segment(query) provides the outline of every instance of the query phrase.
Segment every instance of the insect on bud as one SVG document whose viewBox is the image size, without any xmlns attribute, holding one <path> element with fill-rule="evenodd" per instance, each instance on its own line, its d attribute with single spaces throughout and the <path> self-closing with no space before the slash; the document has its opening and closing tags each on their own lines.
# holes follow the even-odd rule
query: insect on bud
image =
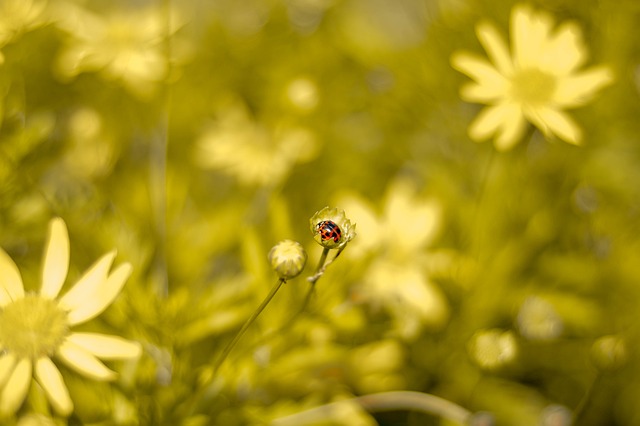
<svg viewBox="0 0 640 426">
<path fill-rule="evenodd" d="M 269 252 L 268 259 L 272 267 L 282 280 L 292 279 L 301 273 L 305 266 L 307 258 L 307 254 L 302 245 L 295 241 L 289 240 L 283 240 L 273 247 Z"/>
<path fill-rule="evenodd" d="M 330 249 L 341 248 L 352 239 L 356 235 L 355 231 L 355 227 L 346 216 L 344 211 L 336 208 L 325 207 L 314 214 L 310 221 L 310 229 L 316 241 L 325 248 Z"/>
</svg>

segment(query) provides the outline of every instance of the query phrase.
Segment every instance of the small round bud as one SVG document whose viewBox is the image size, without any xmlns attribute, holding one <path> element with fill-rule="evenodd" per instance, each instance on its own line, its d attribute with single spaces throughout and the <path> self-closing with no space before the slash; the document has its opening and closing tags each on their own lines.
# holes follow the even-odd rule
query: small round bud
<svg viewBox="0 0 640 426">
<path fill-rule="evenodd" d="M 613 370 L 625 364 L 628 357 L 628 351 L 624 340 L 620 337 L 613 335 L 608 335 L 599 338 L 592 344 L 591 353 L 592 360 L 597 367 L 602 370 Z"/>
<path fill-rule="evenodd" d="M 325 207 L 314 214 L 310 220 L 310 229 L 316 241 L 325 248 L 330 249 L 340 248 L 356 236 L 355 227 L 346 216 L 344 211 L 336 208 Z"/>
<path fill-rule="evenodd" d="M 268 259 L 275 272 L 278 273 L 279 277 L 284 280 L 293 278 L 297 276 L 301 273 L 305 266 L 307 258 L 307 254 L 302 245 L 295 241 L 289 240 L 285 240 L 280 242 L 271 249 L 268 256 Z"/>
</svg>

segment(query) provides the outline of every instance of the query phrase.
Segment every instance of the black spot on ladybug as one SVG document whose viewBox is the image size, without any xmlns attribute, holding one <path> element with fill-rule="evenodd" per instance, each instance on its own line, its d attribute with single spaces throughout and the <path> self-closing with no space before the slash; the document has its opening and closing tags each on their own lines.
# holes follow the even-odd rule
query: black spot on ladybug
<svg viewBox="0 0 640 426">
<path fill-rule="evenodd" d="M 341 230 L 337 224 L 332 221 L 327 220 L 320 222 L 316 225 L 316 230 L 320 235 L 322 240 L 325 241 L 332 239 L 336 243 L 340 241 L 341 237 Z"/>
</svg>

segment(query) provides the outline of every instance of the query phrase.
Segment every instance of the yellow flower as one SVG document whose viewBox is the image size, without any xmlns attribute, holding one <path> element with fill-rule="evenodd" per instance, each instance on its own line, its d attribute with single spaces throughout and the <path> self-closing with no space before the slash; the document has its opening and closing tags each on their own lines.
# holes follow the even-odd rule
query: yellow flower
<svg viewBox="0 0 640 426">
<path fill-rule="evenodd" d="M 339 204 L 345 206 L 357 222 L 361 236 L 354 247 L 351 255 L 357 257 L 382 249 L 395 259 L 403 261 L 407 259 L 416 257 L 424 248 L 429 246 L 435 239 L 442 226 L 442 214 L 440 205 L 433 200 L 418 198 L 415 184 L 406 179 L 396 179 L 388 185 L 383 202 L 382 214 L 378 215 L 377 210 L 369 201 L 356 194 L 344 193 L 338 199 Z"/>
<path fill-rule="evenodd" d="M 118 337 L 95 333 L 73 332 L 69 328 L 94 318 L 111 304 L 122 288 L 131 271 L 131 267 L 127 262 L 109 273 L 116 252 L 111 252 L 100 258 L 65 295 L 58 297 L 67 275 L 69 260 L 69 243 L 66 225 L 62 219 L 57 218 L 50 221 L 50 231 L 43 262 L 41 289 L 39 293 L 25 293 L 19 269 L 4 250 L 0 249 L 0 417 L 15 413 L 25 399 L 33 376 L 43 389 L 55 411 L 62 415 L 69 415 L 74 408 L 61 374 L 53 361 L 52 357 L 79 373 L 95 380 L 113 380 L 117 374 L 99 360 L 135 358 L 140 354 L 139 344 Z"/>
<path fill-rule="evenodd" d="M 164 38 L 174 31 L 174 27 L 167 31 L 160 9 L 152 8 L 118 10 L 102 15 L 81 8 L 69 2 L 56 3 L 54 14 L 57 18 L 57 25 L 71 35 L 65 47 L 58 58 L 56 66 L 59 76 L 65 79 L 71 79 L 84 72 L 97 72 L 106 79 L 119 81 L 132 93 L 144 99 L 153 95 L 158 84 L 166 77 L 168 66 L 163 47 Z"/>
<path fill-rule="evenodd" d="M 233 99 L 224 105 L 224 109 L 216 123 L 204 132 L 197 142 L 195 160 L 202 168 L 218 170 L 237 179 L 241 184 L 267 186 L 279 184 L 286 178 L 295 164 L 309 161 L 317 155 L 318 145 L 314 134 L 306 128 L 283 124 L 271 128 L 253 119 L 242 102 Z"/>
<path fill-rule="evenodd" d="M 582 130 L 564 110 L 583 105 L 589 101 L 598 90 L 612 82 L 612 72 L 604 66 L 594 67 L 582 71 L 578 70 L 586 62 L 587 52 L 582 41 L 581 31 L 576 23 L 563 23 L 555 32 L 553 18 L 545 12 L 536 12 L 526 5 L 516 5 L 512 11 L 510 24 L 511 36 L 511 53 L 495 26 L 484 22 L 477 26 L 476 33 L 491 61 L 466 52 L 456 52 L 452 58 L 452 64 L 458 70 L 470 76 L 475 82 L 462 87 L 461 96 L 464 100 L 488 105 L 470 125 L 469 136 L 479 142 L 496 134 L 495 145 L 500 151 L 512 148 L 523 135 L 528 120 L 548 137 L 555 135 L 568 143 L 580 144 L 582 140 Z"/>
<path fill-rule="evenodd" d="M 0 47 L 1 47 L 13 41 L 23 33 L 36 28 L 46 23 L 45 15 L 46 1 L 40 0 L 4 0 L 0 2 Z M 0 51 L 0 64 L 4 63 L 4 56 Z"/>
</svg>

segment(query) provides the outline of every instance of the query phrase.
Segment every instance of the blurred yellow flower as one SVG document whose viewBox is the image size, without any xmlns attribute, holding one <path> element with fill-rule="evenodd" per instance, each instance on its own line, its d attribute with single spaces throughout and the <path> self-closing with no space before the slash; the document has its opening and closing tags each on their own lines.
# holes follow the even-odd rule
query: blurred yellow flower
<svg viewBox="0 0 640 426">
<path fill-rule="evenodd" d="M 25 292 L 20 272 L 15 264 L 5 251 L 0 248 L 0 378 L 0 418 L 15 413 L 25 399 L 33 376 L 42 388 L 55 411 L 62 415 L 69 415 L 73 409 L 73 404 L 60 372 L 52 360 L 54 356 L 76 372 L 95 380 L 113 380 L 117 374 L 105 366 L 100 360 L 135 358 L 140 355 L 140 346 L 136 343 L 118 337 L 101 334 L 69 331 L 72 326 L 83 323 L 97 316 L 112 303 L 122 288 L 131 271 L 131 267 L 127 262 L 108 273 L 116 254 L 112 251 L 100 258 L 65 295 L 58 297 L 67 275 L 69 260 L 69 243 L 66 225 L 62 219 L 56 218 L 50 222 L 49 238 L 46 246 L 43 263 L 41 288 L 38 294 Z"/>
<path fill-rule="evenodd" d="M 223 110 L 218 121 L 202 134 L 197 143 L 195 154 L 196 160 L 203 168 L 218 170 L 236 178 L 241 184 L 266 186 L 279 184 L 284 180 L 295 164 L 312 160 L 317 155 L 318 147 L 314 134 L 305 128 L 286 125 L 278 126 L 274 129 L 270 129 L 249 117 L 246 107 L 239 101 L 232 100 Z"/>
<path fill-rule="evenodd" d="M 378 215 L 373 205 L 356 194 L 343 194 L 338 199 L 338 203 L 348 209 L 352 218 L 358 223 L 359 235 L 350 256 L 354 258 L 363 257 L 369 254 L 377 254 L 376 261 L 369 266 L 359 286 L 354 291 L 355 299 L 387 313 L 393 322 L 393 331 L 404 339 L 415 339 L 425 326 L 432 328 L 442 327 L 449 318 L 449 305 L 442 291 L 429 277 L 432 253 L 426 250 L 434 240 L 442 225 L 442 215 L 440 205 L 433 200 L 418 197 L 414 183 L 407 179 L 398 179 L 389 184 L 383 202 L 382 214 Z"/>
<path fill-rule="evenodd" d="M 564 324 L 560 316 L 553 305 L 546 300 L 538 296 L 530 296 L 524 302 L 520 308 L 517 317 L 517 324 L 521 335 L 527 339 L 544 341 L 551 340 L 560 337 L 564 330 Z"/>
<path fill-rule="evenodd" d="M 44 12 L 46 7 L 46 1 L 40 0 L 2 0 L 0 3 L 0 48 L 12 41 L 22 33 L 33 29 L 44 24 L 46 21 Z M 0 51 L 0 64 L 4 63 L 4 56 Z"/>
<path fill-rule="evenodd" d="M 480 330 L 473 335 L 468 344 L 468 351 L 473 360 L 481 367 L 489 370 L 498 368 L 513 361 L 517 355 L 518 349 L 516 338 L 513 332 L 509 330 L 506 331 L 498 329 L 490 329 L 488 330 Z"/>
<path fill-rule="evenodd" d="M 494 143 L 497 150 L 507 150 L 513 147 L 523 135 L 528 121 L 539 129 L 548 137 L 554 135 L 569 143 L 580 144 L 582 140 L 581 128 L 563 110 L 583 105 L 592 99 L 594 94 L 614 80 L 611 70 L 604 66 L 594 67 L 582 71 L 578 70 L 586 61 L 587 53 L 579 26 L 573 22 L 564 23 L 554 31 L 554 20 L 548 13 L 534 11 L 529 5 L 517 5 L 512 9 L 510 26 L 511 36 L 511 52 L 496 28 L 488 23 L 480 23 L 476 29 L 477 35 L 491 61 L 466 52 L 456 52 L 452 57 L 452 63 L 455 68 L 471 77 L 475 82 L 462 87 L 461 96 L 464 100 L 488 105 L 470 125 L 469 134 L 472 139 L 480 141 L 496 135 Z"/>
<path fill-rule="evenodd" d="M 168 69 L 168 60 L 165 56 L 163 41 L 174 30 L 165 28 L 166 19 L 162 16 L 160 8 L 144 8 L 118 9 L 102 15 L 84 9 L 69 2 L 56 2 L 55 14 L 58 26 L 68 32 L 70 36 L 56 63 L 56 69 L 62 78 L 70 79 L 84 72 L 97 72 L 106 79 L 119 81 L 132 93 L 140 97 L 145 98 L 153 94 L 157 86 L 166 76 Z"/>
<path fill-rule="evenodd" d="M 358 223 L 359 234 L 358 243 L 354 245 L 351 255 L 358 256 L 381 249 L 395 259 L 402 260 L 416 256 L 421 250 L 432 242 L 441 227 L 441 208 L 435 201 L 416 197 L 416 189 L 413 183 L 405 179 L 397 179 L 388 186 L 383 203 L 382 215 L 378 216 L 373 205 L 359 196 L 351 194 L 343 194 L 337 202 L 351 213 L 351 217 Z"/>
</svg>

